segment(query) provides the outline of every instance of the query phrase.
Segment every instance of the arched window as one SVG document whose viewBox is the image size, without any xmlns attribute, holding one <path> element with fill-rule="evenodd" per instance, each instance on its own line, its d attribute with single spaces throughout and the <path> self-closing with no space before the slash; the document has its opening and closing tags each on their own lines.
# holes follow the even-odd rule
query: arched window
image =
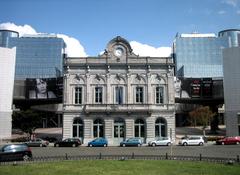
<svg viewBox="0 0 240 175">
<path fill-rule="evenodd" d="M 83 127 L 84 129 L 83 125 L 83 121 L 79 118 L 75 118 L 73 122 L 73 137 L 83 138 L 83 132 L 84 130 Z"/>
<path fill-rule="evenodd" d="M 141 119 L 137 119 L 135 122 L 135 137 L 145 137 L 145 124 L 143 120 Z"/>
<path fill-rule="evenodd" d="M 165 119 L 163 118 L 158 118 L 155 123 L 155 137 L 166 137 L 167 135 L 167 123 Z"/>
<path fill-rule="evenodd" d="M 104 124 L 102 120 L 101 119 L 97 119 L 94 121 L 93 128 L 94 137 L 103 137 L 104 135 Z"/>
</svg>

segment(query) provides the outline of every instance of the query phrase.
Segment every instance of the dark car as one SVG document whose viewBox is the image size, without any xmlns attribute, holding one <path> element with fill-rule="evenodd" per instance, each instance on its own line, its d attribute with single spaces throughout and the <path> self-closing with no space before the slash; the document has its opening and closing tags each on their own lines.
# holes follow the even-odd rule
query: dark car
<svg viewBox="0 0 240 175">
<path fill-rule="evenodd" d="M 27 142 L 25 142 L 28 146 L 33 147 L 47 147 L 49 144 L 49 142 L 40 138 L 36 138 Z"/>
<path fill-rule="evenodd" d="M 27 161 L 32 159 L 32 152 L 28 145 L 24 144 L 8 144 L 1 147 L 0 152 L 0 162 L 13 161 L 23 161 L 21 160 Z"/>
<path fill-rule="evenodd" d="M 221 145 L 234 144 L 239 144 L 240 142 L 240 136 L 235 136 L 237 137 L 226 137 L 222 139 L 217 140 L 216 143 L 217 144 Z"/>
<path fill-rule="evenodd" d="M 58 141 L 54 143 L 54 147 L 79 147 L 77 146 L 81 145 L 81 140 L 78 138 L 67 138 L 61 141 Z"/>
<path fill-rule="evenodd" d="M 130 138 L 124 141 L 120 142 L 120 146 L 124 147 L 127 146 L 141 146 L 142 144 L 142 140 L 139 138 Z"/>
<path fill-rule="evenodd" d="M 97 138 L 93 140 L 89 142 L 88 141 L 88 146 L 91 147 L 102 147 L 100 146 L 107 147 L 108 145 L 108 141 L 104 138 Z"/>
</svg>

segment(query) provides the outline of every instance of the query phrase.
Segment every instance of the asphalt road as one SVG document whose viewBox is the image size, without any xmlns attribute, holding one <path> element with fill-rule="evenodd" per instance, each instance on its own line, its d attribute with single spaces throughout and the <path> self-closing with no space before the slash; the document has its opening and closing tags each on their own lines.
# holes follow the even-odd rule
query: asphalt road
<svg viewBox="0 0 240 175">
<path fill-rule="evenodd" d="M 103 155 L 132 155 L 134 152 L 134 155 L 166 155 L 166 153 L 171 154 L 177 156 L 199 156 L 200 154 L 204 157 L 229 158 L 236 158 L 238 154 L 240 157 L 240 145 L 208 145 L 202 146 L 175 146 L 177 145 L 166 147 L 168 146 L 154 147 L 143 146 L 141 147 L 92 147 L 80 146 L 75 148 L 69 147 L 51 147 L 53 146 L 45 147 L 32 147 L 33 158 L 34 157 L 60 156 L 69 155 L 69 156 L 92 155 L 99 155 L 100 153 Z"/>
</svg>

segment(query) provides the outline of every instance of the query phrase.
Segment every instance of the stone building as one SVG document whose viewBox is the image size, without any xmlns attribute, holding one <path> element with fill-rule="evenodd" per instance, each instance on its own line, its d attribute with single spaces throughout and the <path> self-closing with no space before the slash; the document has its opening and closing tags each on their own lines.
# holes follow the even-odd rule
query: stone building
<svg viewBox="0 0 240 175">
<path fill-rule="evenodd" d="M 108 43 L 104 53 L 97 57 L 65 58 L 64 63 L 64 90 L 63 113 L 63 138 L 72 137 L 79 137 L 86 143 L 96 137 L 104 137 L 108 139 L 109 145 L 117 145 L 121 141 L 127 138 L 134 137 L 140 137 L 145 143 L 156 137 L 163 137 L 167 136 L 175 140 L 175 135 L 174 80 L 174 65 L 172 57 L 141 57 L 134 54 L 128 41 L 118 36 Z"/>
</svg>

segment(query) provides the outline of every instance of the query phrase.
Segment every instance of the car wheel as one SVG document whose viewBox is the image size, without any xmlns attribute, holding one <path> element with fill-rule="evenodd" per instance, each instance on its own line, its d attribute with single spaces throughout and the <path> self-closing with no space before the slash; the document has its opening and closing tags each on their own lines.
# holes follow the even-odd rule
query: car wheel
<svg viewBox="0 0 240 175">
<path fill-rule="evenodd" d="M 136 145 L 139 147 L 142 145 L 140 144 Z"/>
<path fill-rule="evenodd" d="M 222 145 L 224 145 L 224 142 L 221 142 Z"/>
<path fill-rule="evenodd" d="M 59 147 L 59 144 L 55 144 L 55 147 Z"/>
<path fill-rule="evenodd" d="M 187 143 L 185 142 L 184 141 L 183 146 L 187 146 Z"/>
<path fill-rule="evenodd" d="M 203 146 L 203 143 L 201 142 L 198 144 L 201 146 Z"/>
<path fill-rule="evenodd" d="M 102 146 L 107 147 L 107 145 L 105 144 Z"/>
<path fill-rule="evenodd" d="M 156 145 L 156 143 L 153 143 L 152 146 L 155 147 Z"/>
<path fill-rule="evenodd" d="M 127 145 L 124 144 L 121 146 L 125 147 Z"/>
<path fill-rule="evenodd" d="M 72 144 L 72 147 L 76 147 L 76 144 Z"/>
<path fill-rule="evenodd" d="M 89 147 L 92 147 L 92 144 L 90 144 Z"/>
<path fill-rule="evenodd" d="M 43 147 L 43 144 L 40 144 L 40 147 Z"/>
<path fill-rule="evenodd" d="M 24 155 L 23 158 L 24 161 L 29 161 L 31 159 L 28 155 Z"/>
<path fill-rule="evenodd" d="M 240 142 L 236 142 L 237 146 L 239 143 Z"/>
<path fill-rule="evenodd" d="M 170 141 L 168 144 L 167 142 L 167 146 L 170 146 L 171 145 Z"/>
</svg>

